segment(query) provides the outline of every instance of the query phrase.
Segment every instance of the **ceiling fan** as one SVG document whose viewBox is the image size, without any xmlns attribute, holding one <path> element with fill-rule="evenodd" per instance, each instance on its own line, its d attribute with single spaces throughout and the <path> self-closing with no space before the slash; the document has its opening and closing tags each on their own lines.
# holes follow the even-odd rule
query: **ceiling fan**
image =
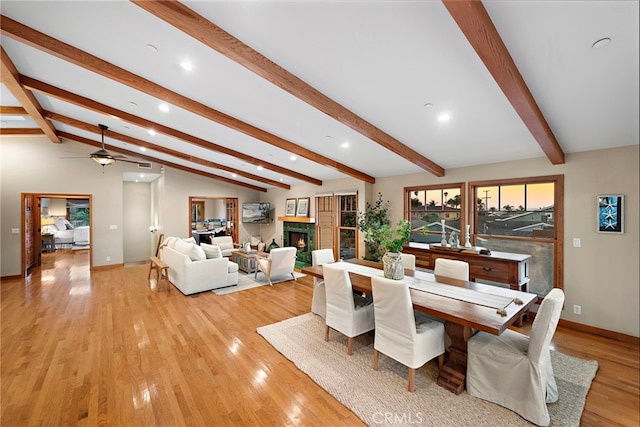
<svg viewBox="0 0 640 427">
<path fill-rule="evenodd" d="M 119 161 L 131 163 L 146 166 L 151 165 L 147 162 L 142 162 L 130 160 L 121 155 L 115 156 L 106 151 L 104 147 L 104 134 L 108 127 L 102 124 L 98 124 L 101 130 L 101 149 L 90 154 L 90 158 L 100 165 L 105 166 L 114 163 L 115 161 Z"/>
<path fill-rule="evenodd" d="M 106 125 L 100 124 L 98 125 L 101 130 L 101 149 L 94 152 L 89 155 L 89 158 L 104 167 L 104 166 L 109 165 L 117 161 L 137 164 L 139 167 L 143 168 L 150 169 L 152 165 L 150 162 L 145 162 L 130 160 L 125 157 L 121 155 L 113 155 L 105 150 L 104 136 L 105 132 L 108 128 Z M 61 157 L 64 158 L 87 158 L 85 157 Z"/>
</svg>

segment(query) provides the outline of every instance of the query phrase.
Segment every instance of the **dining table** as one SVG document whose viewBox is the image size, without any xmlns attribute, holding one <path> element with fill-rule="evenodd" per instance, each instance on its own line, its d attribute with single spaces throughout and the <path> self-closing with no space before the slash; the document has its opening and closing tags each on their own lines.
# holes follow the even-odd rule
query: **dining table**
<svg viewBox="0 0 640 427">
<path fill-rule="evenodd" d="M 538 298 L 536 294 L 469 281 L 458 280 L 436 275 L 427 271 L 405 269 L 404 278 L 399 280 L 406 282 L 409 288 L 414 309 L 444 321 L 445 330 L 451 340 L 451 344 L 448 348 L 448 357 L 438 376 L 437 383 L 456 394 L 461 393 L 465 387 L 467 363 L 467 342 L 475 332 L 482 331 L 495 335 L 499 335 L 515 322 L 535 304 Z M 348 271 L 353 289 L 368 295 L 372 295 L 371 276 L 383 276 L 383 263 L 358 259 L 350 259 L 338 262 Z M 323 278 L 323 269 L 320 265 L 301 268 L 301 272 L 317 278 Z"/>
</svg>

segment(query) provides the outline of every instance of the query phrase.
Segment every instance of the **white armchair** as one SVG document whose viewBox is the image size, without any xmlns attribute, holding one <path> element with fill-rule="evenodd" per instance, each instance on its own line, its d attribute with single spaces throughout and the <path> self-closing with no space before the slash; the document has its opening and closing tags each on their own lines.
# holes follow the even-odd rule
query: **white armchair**
<svg viewBox="0 0 640 427">
<path fill-rule="evenodd" d="M 324 279 L 314 278 L 314 283 L 311 310 L 314 313 L 319 315 L 323 318 L 326 318 L 326 294 Z M 334 261 L 333 249 L 321 249 L 312 251 L 312 265 L 314 266 L 333 263 Z"/>
<path fill-rule="evenodd" d="M 467 391 L 470 395 L 490 401 L 514 411 L 527 420 L 541 426 L 549 426 L 550 418 L 546 404 L 558 401 L 558 392 L 550 357 L 550 344 L 558 323 L 565 297 L 561 289 L 555 288 L 548 293 L 542 302 L 533 323 L 529 337 L 508 329 L 498 336 L 483 332 L 479 332 L 468 341 Z"/>
<path fill-rule="evenodd" d="M 375 276 L 371 278 L 375 319 L 374 357 L 373 366 L 374 370 L 378 370 L 378 361 L 380 352 L 390 357 L 408 367 L 408 391 L 413 392 L 414 386 L 415 370 L 434 358 L 439 356 L 439 367 L 442 368 L 444 360 L 444 327 L 442 323 L 428 319 L 420 313 L 414 311 L 408 286 L 405 282 Z"/>
<path fill-rule="evenodd" d="M 341 266 L 345 263 L 323 264 L 323 276 L 325 281 L 326 297 L 325 341 L 329 341 L 329 333 L 330 327 L 347 336 L 347 354 L 352 355 L 353 337 L 363 334 L 374 329 L 374 308 L 372 303 L 353 293 L 351 282 L 347 271 Z"/>
<path fill-rule="evenodd" d="M 256 269 L 254 277 L 257 278 L 258 271 L 262 271 L 271 285 L 272 285 L 271 278 L 282 275 L 290 274 L 294 280 L 296 279 L 293 273 L 295 266 L 297 248 L 293 247 L 285 247 L 283 248 L 276 248 L 271 250 L 268 258 L 257 258 Z"/>
</svg>

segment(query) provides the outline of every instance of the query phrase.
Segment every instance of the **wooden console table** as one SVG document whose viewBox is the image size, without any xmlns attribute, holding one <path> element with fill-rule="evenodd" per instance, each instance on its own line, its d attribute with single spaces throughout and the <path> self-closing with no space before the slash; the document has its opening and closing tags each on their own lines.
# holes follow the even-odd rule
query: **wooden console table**
<svg viewBox="0 0 640 427">
<path fill-rule="evenodd" d="M 470 281 L 485 280 L 508 285 L 512 289 L 528 293 L 529 273 L 531 255 L 492 251 L 489 255 L 453 251 L 433 244 L 411 243 L 404 247 L 402 252 L 416 255 L 416 266 L 432 270 L 434 270 L 436 258 L 444 258 L 464 261 L 469 264 Z"/>
</svg>

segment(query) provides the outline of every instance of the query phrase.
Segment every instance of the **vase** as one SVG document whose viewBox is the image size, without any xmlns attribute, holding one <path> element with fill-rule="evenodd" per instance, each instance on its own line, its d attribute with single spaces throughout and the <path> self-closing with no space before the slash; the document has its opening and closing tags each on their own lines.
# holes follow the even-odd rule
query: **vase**
<svg viewBox="0 0 640 427">
<path fill-rule="evenodd" d="M 400 280 L 404 277 L 404 262 L 401 253 L 397 252 L 386 252 L 382 258 L 384 269 L 384 277 L 389 279 Z"/>
<path fill-rule="evenodd" d="M 279 246 L 275 241 L 275 239 L 274 238 L 269 246 L 268 245 L 267 252 L 270 252 L 272 249 L 279 248 Z"/>
</svg>

